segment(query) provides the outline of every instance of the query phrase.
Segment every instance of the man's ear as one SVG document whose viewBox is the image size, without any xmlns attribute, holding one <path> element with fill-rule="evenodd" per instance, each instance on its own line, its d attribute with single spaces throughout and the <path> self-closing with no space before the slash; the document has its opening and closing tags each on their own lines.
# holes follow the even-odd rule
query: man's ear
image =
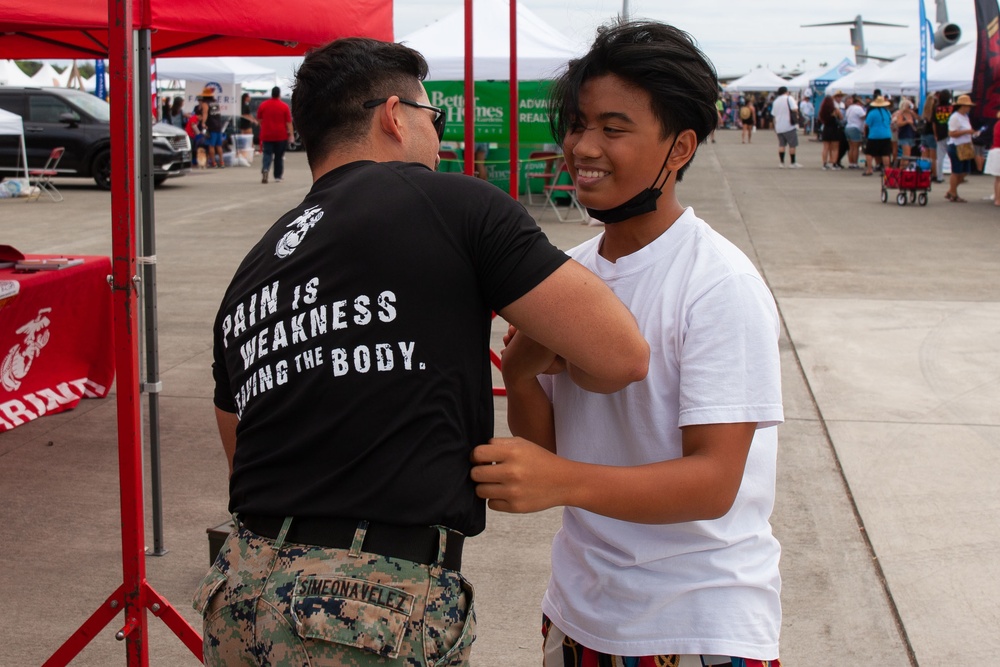
<svg viewBox="0 0 1000 667">
<path fill-rule="evenodd" d="M 696 151 L 698 144 L 697 134 L 691 129 L 687 129 L 682 131 L 677 135 L 676 142 L 666 168 L 674 173 L 686 165 L 693 157 Z"/>
<path fill-rule="evenodd" d="M 403 140 L 402 131 L 401 107 L 398 96 L 390 96 L 385 104 L 379 106 L 376 115 L 379 130 L 387 137 L 401 144 Z"/>
</svg>

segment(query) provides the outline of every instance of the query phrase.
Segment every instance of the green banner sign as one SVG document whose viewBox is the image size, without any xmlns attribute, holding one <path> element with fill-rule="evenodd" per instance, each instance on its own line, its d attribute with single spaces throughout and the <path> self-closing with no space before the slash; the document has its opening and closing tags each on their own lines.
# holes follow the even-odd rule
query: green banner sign
<svg viewBox="0 0 1000 667">
<path fill-rule="evenodd" d="M 475 82 L 475 142 L 509 143 L 508 119 L 509 115 L 509 91 L 508 82 L 502 81 Z M 547 144 L 553 142 L 548 123 L 547 97 L 550 81 L 527 81 L 519 83 L 519 144 Z M 435 82 L 425 82 L 431 105 L 443 108 L 448 116 L 443 140 L 447 142 L 459 142 L 464 140 L 464 82 Z"/>
</svg>

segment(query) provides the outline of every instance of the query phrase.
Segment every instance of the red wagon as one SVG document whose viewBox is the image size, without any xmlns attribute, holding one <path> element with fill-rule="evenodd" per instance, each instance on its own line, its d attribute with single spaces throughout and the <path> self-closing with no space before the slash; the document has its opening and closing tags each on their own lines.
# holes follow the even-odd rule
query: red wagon
<svg viewBox="0 0 1000 667">
<path fill-rule="evenodd" d="M 900 206 L 915 202 L 924 207 L 928 201 L 928 193 L 931 189 L 931 175 L 927 161 L 922 159 L 901 157 L 900 162 L 900 167 L 891 167 L 883 170 L 881 186 L 881 202 L 886 203 L 889 197 L 889 190 L 897 190 L 896 203 Z"/>
</svg>

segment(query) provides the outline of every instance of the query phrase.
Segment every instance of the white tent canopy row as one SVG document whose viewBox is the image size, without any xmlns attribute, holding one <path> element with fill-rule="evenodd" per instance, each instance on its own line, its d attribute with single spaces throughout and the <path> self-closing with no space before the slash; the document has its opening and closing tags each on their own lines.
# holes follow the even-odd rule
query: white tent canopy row
<svg viewBox="0 0 1000 667">
<path fill-rule="evenodd" d="M 273 81 L 276 73 L 274 69 L 256 64 L 244 58 L 238 57 L 190 58 L 169 58 L 161 57 L 156 60 L 157 80 L 179 80 L 203 82 L 211 81 L 226 84 L 244 83 L 268 78 Z"/>
<path fill-rule="evenodd" d="M 860 69 L 831 83 L 826 90 L 828 95 L 840 90 L 849 94 L 871 95 L 878 88 L 884 95 L 918 95 L 920 88 L 920 53 L 911 53 L 883 66 L 871 61 Z M 971 89 L 975 67 L 976 49 L 971 42 L 959 46 L 945 57 L 939 60 L 928 58 L 926 91 L 948 90 L 967 91 Z"/>
<path fill-rule="evenodd" d="M 734 93 L 745 92 L 775 92 L 781 87 L 788 87 L 788 82 L 776 74 L 762 67 L 753 70 L 747 74 L 731 82 L 725 86 L 726 92 Z"/>
<path fill-rule="evenodd" d="M 20 69 L 13 60 L 0 59 L 0 85 L 15 86 L 27 86 L 36 85 L 29 76 Z"/>
<path fill-rule="evenodd" d="M 844 58 L 841 62 L 831 68 L 827 65 L 804 73 L 790 79 L 786 85 L 790 91 L 803 91 L 812 87 L 814 82 L 819 81 L 829 82 L 829 81 L 840 78 L 851 72 L 855 71 L 857 67 L 851 60 Z"/>
<path fill-rule="evenodd" d="M 517 74 L 519 81 L 549 79 L 558 75 L 570 60 L 581 56 L 583 51 L 568 38 L 541 19 L 521 3 L 517 3 Z M 509 0 L 476 0 L 473 11 L 473 36 L 474 76 L 476 80 L 509 80 L 510 34 Z M 464 80 L 464 8 L 436 22 L 397 40 L 418 51 L 425 57 L 429 67 L 428 81 L 451 81 Z"/>
</svg>

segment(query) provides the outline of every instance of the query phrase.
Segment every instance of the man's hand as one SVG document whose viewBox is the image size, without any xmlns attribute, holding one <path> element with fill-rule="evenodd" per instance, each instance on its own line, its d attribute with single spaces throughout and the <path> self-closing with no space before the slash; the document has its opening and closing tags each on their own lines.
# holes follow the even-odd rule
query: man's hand
<svg viewBox="0 0 1000 667">
<path fill-rule="evenodd" d="M 479 445 L 473 450 L 471 478 L 477 483 L 476 490 L 477 496 L 488 500 L 488 506 L 494 510 L 513 513 L 525 513 L 541 511 L 556 506 L 570 504 L 564 488 L 566 477 L 562 474 L 567 462 L 546 449 L 522 438 L 492 438 L 487 445 Z"/>
</svg>

